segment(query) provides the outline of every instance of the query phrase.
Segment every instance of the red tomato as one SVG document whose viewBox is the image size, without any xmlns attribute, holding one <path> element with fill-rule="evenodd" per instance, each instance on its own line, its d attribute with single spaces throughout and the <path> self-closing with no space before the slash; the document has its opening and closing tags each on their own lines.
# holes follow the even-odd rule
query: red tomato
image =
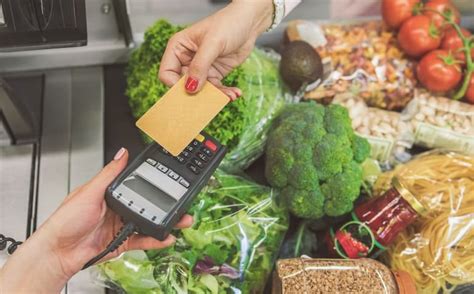
<svg viewBox="0 0 474 294">
<path fill-rule="evenodd" d="M 426 53 L 439 47 L 441 42 L 439 31 L 427 16 L 422 15 L 418 15 L 410 18 L 403 23 L 398 35 L 398 42 L 407 55 L 414 57 L 419 57 Z"/>
<path fill-rule="evenodd" d="M 450 1 L 442 0 L 433 0 L 426 3 L 423 8 L 423 14 L 427 16 L 432 19 L 435 25 L 439 28 L 445 25 L 446 19 L 439 13 L 447 15 L 450 19 L 458 24 L 460 23 L 460 13 L 454 5 Z"/>
<path fill-rule="evenodd" d="M 445 32 L 444 36 L 442 40 L 441 48 L 448 50 L 454 50 L 463 47 L 463 43 L 457 32 L 454 28 L 448 28 Z M 467 37 L 471 35 L 471 33 L 467 30 L 461 27 L 461 31 L 463 35 Z"/>
<path fill-rule="evenodd" d="M 385 22 L 390 28 L 397 29 L 401 26 L 403 22 L 413 15 L 413 11 L 415 7 L 421 0 L 383 0 L 382 5 L 382 15 Z"/>
<path fill-rule="evenodd" d="M 463 43 L 456 30 L 451 27 L 446 30 L 443 37 L 441 44 L 441 49 L 453 52 L 458 60 L 465 63 L 466 59 L 465 56 L 465 52 L 460 48 L 463 48 Z M 461 27 L 462 34 L 467 37 L 471 35 L 469 31 Z M 471 55 L 474 60 L 474 47 L 471 51 Z"/>
<path fill-rule="evenodd" d="M 452 54 L 444 50 L 435 50 L 430 52 L 423 57 L 417 66 L 417 75 L 418 79 L 424 87 L 433 92 L 446 92 L 455 88 L 461 80 L 462 76 L 462 71 Z"/>
<path fill-rule="evenodd" d="M 469 104 L 474 104 L 474 72 L 471 76 L 470 82 L 466 93 L 464 98 L 466 102 L 471 103 Z"/>
</svg>

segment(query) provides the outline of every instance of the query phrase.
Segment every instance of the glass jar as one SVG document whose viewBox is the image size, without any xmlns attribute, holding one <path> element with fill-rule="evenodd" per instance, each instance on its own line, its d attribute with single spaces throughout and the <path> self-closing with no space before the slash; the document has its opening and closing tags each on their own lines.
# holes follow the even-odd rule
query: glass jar
<svg viewBox="0 0 474 294">
<path fill-rule="evenodd" d="M 346 258 L 355 258 L 366 257 L 370 255 L 374 257 L 394 240 L 396 236 L 415 220 L 418 216 L 427 212 L 423 206 L 400 181 L 398 178 L 394 177 L 392 181 L 392 187 L 381 196 L 370 200 L 357 206 L 351 214 L 352 220 L 344 224 L 337 229 L 331 228 L 324 239 L 327 244 L 330 256 L 340 256 Z"/>
<path fill-rule="evenodd" d="M 372 259 L 368 259 L 364 258 L 355 260 L 341 259 L 314 259 L 302 257 L 303 258 L 286 259 L 277 261 L 276 269 L 274 274 L 272 292 L 274 294 L 307 293 L 354 293 L 409 294 L 416 293 L 415 283 L 408 273 L 401 271 L 397 272 L 393 272 L 383 264 Z"/>
</svg>

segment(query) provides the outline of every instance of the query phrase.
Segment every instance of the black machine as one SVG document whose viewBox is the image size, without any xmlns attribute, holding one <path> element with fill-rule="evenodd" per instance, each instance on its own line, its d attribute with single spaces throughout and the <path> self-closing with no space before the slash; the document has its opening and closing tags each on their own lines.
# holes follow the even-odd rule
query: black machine
<svg viewBox="0 0 474 294">
<path fill-rule="evenodd" d="M 86 15 L 85 0 L 0 0 L 0 51 L 25 50 L 79 46 L 83 46 L 87 44 L 87 36 Z"/>
<path fill-rule="evenodd" d="M 148 235 L 160 240 L 164 240 L 177 222 L 186 211 L 194 198 L 202 189 L 225 155 L 225 148 L 207 134 L 202 133 L 188 145 L 184 151 L 175 158 L 157 143 L 150 144 L 117 178 L 111 185 L 106 194 L 106 201 L 109 207 L 122 217 L 125 223 L 132 222 L 135 226 L 137 231 L 143 234 Z"/>
<path fill-rule="evenodd" d="M 156 143 L 151 143 L 115 180 L 107 189 L 106 198 L 107 205 L 121 217 L 125 225 L 103 252 L 92 259 L 85 265 L 84 269 L 94 264 L 109 253 L 117 249 L 132 233 L 137 232 L 153 237 L 159 240 L 164 240 L 189 207 L 195 197 L 205 185 L 224 157 L 226 150 L 217 140 L 202 132 L 191 142 L 179 156 L 174 157 L 162 147 Z"/>
</svg>

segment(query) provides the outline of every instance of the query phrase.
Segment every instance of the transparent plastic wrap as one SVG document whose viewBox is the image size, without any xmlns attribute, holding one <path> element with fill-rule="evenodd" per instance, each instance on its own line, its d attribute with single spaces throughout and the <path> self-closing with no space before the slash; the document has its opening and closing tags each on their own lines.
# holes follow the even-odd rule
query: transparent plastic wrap
<svg viewBox="0 0 474 294">
<path fill-rule="evenodd" d="M 409 227 L 399 234 L 387 251 L 387 260 L 393 269 L 408 271 L 416 281 L 418 293 L 427 293 L 450 292 L 455 286 L 474 283 L 474 157 L 452 152 L 436 150 L 419 155 L 406 164 L 399 165 L 393 171 L 382 174 L 374 187 L 376 195 L 388 188 L 392 177 L 396 176 L 429 211 L 420 217 Z"/>
<path fill-rule="evenodd" d="M 280 78 L 278 69 L 280 57 L 279 53 L 269 50 L 254 50 L 253 52 L 241 67 L 243 74 L 239 74 L 238 86 L 244 94 L 242 98 L 245 105 L 245 109 L 241 132 L 236 146 L 229 151 L 220 167 L 229 172 L 234 172 L 245 169 L 263 153 L 268 131 L 271 125 L 272 120 L 286 103 L 297 102 L 296 98 L 286 92 L 283 83 Z"/>
<path fill-rule="evenodd" d="M 364 99 L 351 93 L 343 93 L 335 96 L 332 103 L 339 104 L 347 108 L 352 121 L 352 127 L 359 135 L 367 139 L 371 146 L 371 157 L 381 162 L 392 162 L 396 159 L 402 161 L 406 154 L 406 150 L 412 146 L 412 135 L 408 124 L 401 119 L 400 113 L 396 112 L 383 110 L 371 107 L 368 107 Z"/>
<path fill-rule="evenodd" d="M 416 84 L 413 62 L 406 58 L 403 52 L 398 46 L 395 33 L 387 28 L 382 21 L 357 21 L 322 24 L 317 22 L 305 21 L 292 21 L 287 27 L 287 37 L 290 41 L 303 40 L 313 45 L 316 51 L 320 54 L 324 61 L 330 63 L 329 73 L 319 86 L 305 94 L 306 99 L 318 99 L 331 98 L 340 93 L 351 92 L 361 96 L 369 106 L 391 110 L 401 110 L 413 98 L 413 89 Z"/>
<path fill-rule="evenodd" d="M 404 120 L 408 122 L 413 134 L 413 144 L 428 148 L 441 148 L 454 151 L 458 151 L 467 154 L 474 155 L 474 105 L 472 105 L 446 98 L 434 96 L 424 90 L 416 89 L 414 98 L 407 106 L 403 112 L 402 116 Z"/>
<path fill-rule="evenodd" d="M 124 254 L 120 257 L 99 266 L 99 278 L 108 287 L 115 285 L 130 293 L 262 293 L 288 226 L 288 213 L 276 204 L 274 190 L 254 183 L 239 177 L 233 176 L 217 171 L 206 187 L 196 199 L 189 212 L 194 218 L 195 222 L 192 228 L 174 232 L 177 240 L 173 247 L 162 250 L 139 251 Z"/>
<path fill-rule="evenodd" d="M 325 293 L 369 293 L 392 294 L 413 293 L 414 287 L 413 281 L 407 273 L 403 272 L 391 272 L 386 266 L 379 262 L 371 259 L 359 259 L 355 260 L 341 259 L 314 259 L 303 257 L 301 258 L 278 260 L 275 273 L 273 277 L 273 294 Z"/>
</svg>

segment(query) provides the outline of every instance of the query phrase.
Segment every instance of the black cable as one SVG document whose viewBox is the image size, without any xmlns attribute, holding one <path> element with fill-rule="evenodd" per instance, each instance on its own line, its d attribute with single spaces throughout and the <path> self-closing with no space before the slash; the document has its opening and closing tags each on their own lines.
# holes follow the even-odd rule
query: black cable
<svg viewBox="0 0 474 294">
<path fill-rule="evenodd" d="M 121 246 L 124 241 L 131 235 L 135 232 L 135 225 L 130 222 L 124 225 L 116 235 L 114 239 L 110 242 L 106 249 L 86 263 L 82 269 L 85 269 L 91 266 L 97 262 L 108 254 L 114 251 Z M 16 250 L 23 242 L 17 241 L 13 238 L 7 237 L 0 233 L 0 251 L 7 249 L 8 254 L 13 254 Z M 10 245 L 7 244 L 10 242 Z"/>
<path fill-rule="evenodd" d="M 8 237 L 7 237 L 2 234 L 0 234 L 0 250 L 5 250 L 6 247 L 7 249 L 8 254 L 13 254 L 18 247 L 18 246 L 22 244 L 24 242 L 18 241 L 15 240 L 15 239 Z M 10 242 L 10 245 L 7 243 Z"/>
<path fill-rule="evenodd" d="M 133 223 L 129 222 L 124 225 L 116 235 L 115 237 L 109 244 L 104 251 L 103 251 L 95 257 L 90 260 L 86 263 L 82 269 L 83 270 L 93 265 L 108 254 L 114 251 L 126 240 L 127 240 L 130 235 L 134 233 L 135 229 L 135 225 Z"/>
</svg>

